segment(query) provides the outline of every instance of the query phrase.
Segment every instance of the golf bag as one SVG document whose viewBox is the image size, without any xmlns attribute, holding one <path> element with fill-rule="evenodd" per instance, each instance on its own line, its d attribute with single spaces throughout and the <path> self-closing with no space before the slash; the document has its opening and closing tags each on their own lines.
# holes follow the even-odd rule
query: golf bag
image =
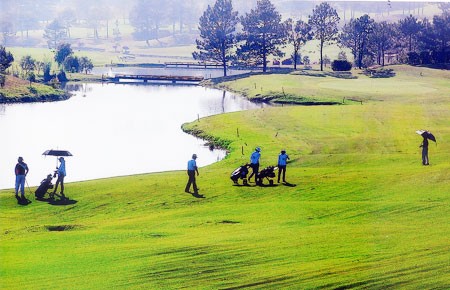
<svg viewBox="0 0 450 290">
<path fill-rule="evenodd" d="M 41 181 L 41 183 L 35 192 L 35 197 L 38 199 L 42 199 L 47 192 L 48 189 L 52 189 L 53 188 L 52 179 L 53 178 L 51 174 L 48 174 L 46 178 Z"/>
<path fill-rule="evenodd" d="M 243 184 L 245 185 L 249 184 L 247 182 L 247 175 L 249 171 L 248 168 L 248 164 L 246 164 L 239 167 L 232 172 L 230 177 L 232 181 L 236 184 L 238 184 L 238 180 L 241 179 L 243 180 Z"/>
<path fill-rule="evenodd" d="M 258 172 L 257 177 L 257 184 L 259 185 L 263 185 L 263 179 L 266 178 L 269 182 L 270 185 L 273 185 L 274 181 L 270 178 L 274 178 L 276 176 L 275 171 L 279 168 L 275 166 L 269 166 L 265 168 Z"/>
</svg>

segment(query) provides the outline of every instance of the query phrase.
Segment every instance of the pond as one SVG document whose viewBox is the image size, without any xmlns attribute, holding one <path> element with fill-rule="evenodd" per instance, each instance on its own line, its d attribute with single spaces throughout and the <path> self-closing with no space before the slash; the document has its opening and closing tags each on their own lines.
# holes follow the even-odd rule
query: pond
<svg viewBox="0 0 450 290">
<path fill-rule="evenodd" d="M 182 124 L 203 117 L 221 113 L 259 108 L 267 105 L 253 103 L 232 93 L 195 86 L 108 84 L 88 83 L 70 84 L 65 88 L 74 95 L 69 100 L 60 102 L 0 105 L 0 129 L 2 133 L 2 141 L 0 179 L 0 189 L 14 188 L 14 167 L 19 156 L 23 157 L 30 169 L 27 181 L 30 186 L 36 186 L 48 174 L 53 172 L 57 164 L 56 157 L 41 155 L 48 149 L 68 150 L 75 156 L 66 158 L 67 175 L 66 182 L 78 181 L 143 173 L 185 169 L 187 162 L 193 153 L 197 153 L 199 167 L 204 166 L 224 158 L 225 154 L 223 150 L 209 150 L 204 141 L 187 134 L 180 129 Z"/>
</svg>

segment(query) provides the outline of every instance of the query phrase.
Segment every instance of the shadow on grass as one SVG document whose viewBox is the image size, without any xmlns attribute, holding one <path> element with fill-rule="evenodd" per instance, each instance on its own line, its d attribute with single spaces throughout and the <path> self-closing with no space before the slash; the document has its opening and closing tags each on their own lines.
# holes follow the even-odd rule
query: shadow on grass
<svg viewBox="0 0 450 290">
<path fill-rule="evenodd" d="M 298 185 L 294 184 L 287 182 L 283 182 L 283 185 L 289 187 L 295 187 Z"/>
<path fill-rule="evenodd" d="M 18 205 L 25 206 L 29 205 L 32 202 L 27 198 L 26 197 L 22 198 L 17 196 L 16 197 L 18 204 Z"/>
<path fill-rule="evenodd" d="M 37 201 L 40 201 L 49 203 L 50 205 L 59 206 L 70 205 L 75 204 L 79 201 L 68 199 L 70 198 L 58 196 L 59 198 L 60 199 L 48 198 L 36 198 Z"/>
<path fill-rule="evenodd" d="M 76 200 L 72 200 L 68 198 L 63 198 L 65 199 L 51 200 L 48 203 L 55 206 L 62 206 L 76 204 L 77 202 Z"/>
</svg>

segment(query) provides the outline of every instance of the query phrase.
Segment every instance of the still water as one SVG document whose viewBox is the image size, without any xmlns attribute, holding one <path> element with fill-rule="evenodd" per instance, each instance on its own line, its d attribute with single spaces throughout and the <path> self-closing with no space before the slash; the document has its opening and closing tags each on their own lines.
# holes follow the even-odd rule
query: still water
<svg viewBox="0 0 450 290">
<path fill-rule="evenodd" d="M 29 186 L 36 186 L 47 174 L 52 173 L 56 166 L 56 157 L 41 155 L 48 149 L 68 150 L 75 156 L 66 158 L 67 175 L 66 182 L 80 181 L 100 178 L 161 171 L 184 169 L 193 152 L 198 154 L 197 164 L 201 167 L 220 160 L 225 156 L 225 152 L 221 150 L 210 151 L 203 141 L 181 131 L 181 124 L 203 117 L 220 113 L 259 108 L 264 105 L 252 103 L 243 98 L 228 92 L 195 86 L 102 84 L 84 83 L 66 87 L 74 95 L 69 100 L 60 102 L 0 105 L 0 130 L 2 138 L 0 154 L 0 189 L 14 188 L 14 169 L 18 156 L 22 156 L 30 169 L 27 179 Z"/>
</svg>

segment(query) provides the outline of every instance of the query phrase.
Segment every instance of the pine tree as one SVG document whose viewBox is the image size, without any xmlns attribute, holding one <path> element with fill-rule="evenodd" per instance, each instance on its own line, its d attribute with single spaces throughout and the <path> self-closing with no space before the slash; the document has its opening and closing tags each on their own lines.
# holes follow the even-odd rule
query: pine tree
<svg viewBox="0 0 450 290">
<path fill-rule="evenodd" d="M 200 18 L 199 26 L 200 36 L 201 39 L 197 39 L 196 42 L 198 51 L 194 52 L 193 55 L 194 59 L 205 61 L 216 61 L 221 63 L 223 67 L 224 76 L 227 76 L 227 64 L 231 59 L 233 55 L 233 49 L 236 42 L 235 30 L 238 22 L 237 12 L 233 11 L 231 0 L 217 0 L 212 8 L 209 4 L 207 8 Z"/>
<path fill-rule="evenodd" d="M 239 38 L 244 42 L 238 49 L 237 53 L 240 59 L 241 59 L 248 64 L 258 65 L 263 64 L 263 72 L 266 72 L 267 68 L 268 56 L 273 55 L 277 57 L 281 57 L 285 54 L 280 50 L 280 46 L 284 45 L 286 41 L 286 32 L 281 21 L 281 16 L 272 3 L 268 0 L 258 0 L 257 3 L 256 9 L 253 9 L 243 17 L 241 17 L 241 23 L 243 27 L 243 31 Z"/>
<path fill-rule="evenodd" d="M 337 25 L 340 19 L 335 9 L 331 7 L 328 3 L 324 2 L 316 6 L 313 10 L 313 14 L 309 16 L 309 23 L 312 27 L 316 39 L 320 41 L 319 47 L 320 49 L 320 54 L 321 72 L 323 69 L 323 49 L 324 45 L 334 41 L 337 39 L 338 29 Z"/>
</svg>

